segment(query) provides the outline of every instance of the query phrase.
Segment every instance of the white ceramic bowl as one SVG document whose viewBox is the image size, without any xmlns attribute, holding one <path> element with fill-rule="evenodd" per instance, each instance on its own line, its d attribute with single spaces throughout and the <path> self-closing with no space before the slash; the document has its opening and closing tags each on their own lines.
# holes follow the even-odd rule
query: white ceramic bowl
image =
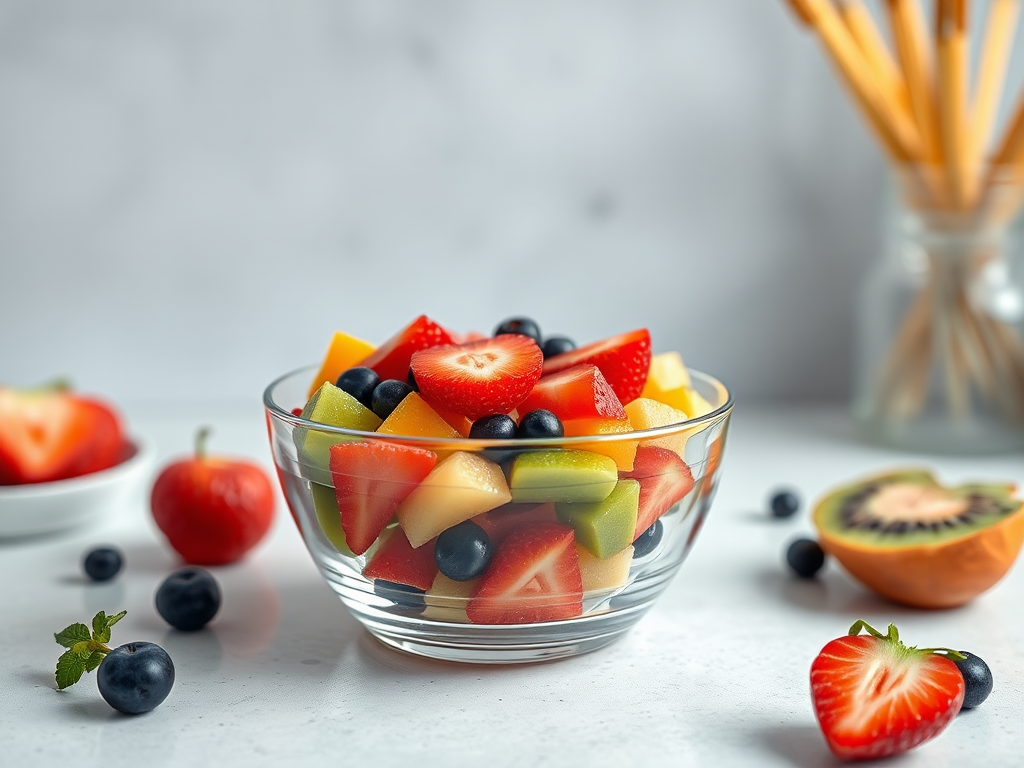
<svg viewBox="0 0 1024 768">
<path fill-rule="evenodd" d="M 108 469 L 69 479 L 44 483 L 12 486 L 0 486 L 0 538 L 11 538 L 53 533 L 83 526 L 117 515 L 132 499 L 152 470 L 155 456 L 154 445 L 138 438 L 127 441 L 127 457 L 120 464 Z"/>
</svg>

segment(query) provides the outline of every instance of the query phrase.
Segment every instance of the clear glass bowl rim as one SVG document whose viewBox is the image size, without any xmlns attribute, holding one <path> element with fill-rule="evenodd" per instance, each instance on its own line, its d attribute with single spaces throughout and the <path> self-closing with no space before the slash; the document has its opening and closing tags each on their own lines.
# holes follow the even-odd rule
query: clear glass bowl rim
<svg viewBox="0 0 1024 768">
<path fill-rule="evenodd" d="M 295 415 L 278 404 L 273 397 L 274 390 L 285 381 L 306 372 L 311 376 L 320 368 L 314 364 L 293 370 L 272 381 L 264 391 L 263 400 L 266 409 L 274 418 L 289 424 L 293 427 L 363 439 L 437 446 L 460 451 L 474 451 L 489 448 L 529 447 L 550 448 L 603 443 L 646 441 L 705 427 L 721 420 L 733 409 L 734 401 L 731 391 L 716 378 L 697 370 L 689 369 L 690 377 L 710 386 L 718 392 L 723 404 L 707 414 L 678 423 L 656 428 L 619 433 L 536 439 L 496 439 L 446 438 L 384 434 L 331 426 L 308 420 Z"/>
</svg>

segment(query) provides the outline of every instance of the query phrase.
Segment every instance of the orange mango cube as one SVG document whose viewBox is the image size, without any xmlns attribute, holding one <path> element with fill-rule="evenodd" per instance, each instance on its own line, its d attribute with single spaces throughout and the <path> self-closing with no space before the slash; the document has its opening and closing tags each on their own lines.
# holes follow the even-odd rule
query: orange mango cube
<svg viewBox="0 0 1024 768">
<path fill-rule="evenodd" d="M 333 385 L 344 371 L 356 366 L 369 356 L 375 349 L 374 345 L 340 331 L 334 333 L 320 368 L 310 386 L 307 399 L 313 395 L 325 382 L 329 382 Z"/>
</svg>

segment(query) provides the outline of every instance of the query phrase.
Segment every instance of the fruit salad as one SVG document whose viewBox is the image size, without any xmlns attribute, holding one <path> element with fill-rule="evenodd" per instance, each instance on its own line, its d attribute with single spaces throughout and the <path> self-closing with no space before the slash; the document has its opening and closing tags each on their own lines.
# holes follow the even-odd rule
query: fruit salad
<svg viewBox="0 0 1024 768">
<path fill-rule="evenodd" d="M 713 405 L 699 393 L 678 353 L 653 354 L 650 333 L 643 328 L 579 347 L 565 336 L 543 337 L 534 321 L 515 317 L 500 324 L 492 336 L 455 334 L 422 315 L 378 347 L 343 332 L 335 333 L 292 429 L 296 472 L 282 472 L 282 483 L 309 488 L 303 501 L 315 546 L 328 549 L 336 568 L 357 571 L 371 586 L 381 605 L 442 621 L 484 625 L 508 625 L 566 620 L 602 609 L 671 538 L 688 547 L 696 530 L 673 537 L 676 524 L 696 508 L 702 516 L 708 507 L 693 503 L 714 484 L 707 470 L 709 415 L 726 400 Z M 701 440 L 688 462 L 687 441 Z M 719 456 L 725 427 L 714 432 Z"/>
</svg>

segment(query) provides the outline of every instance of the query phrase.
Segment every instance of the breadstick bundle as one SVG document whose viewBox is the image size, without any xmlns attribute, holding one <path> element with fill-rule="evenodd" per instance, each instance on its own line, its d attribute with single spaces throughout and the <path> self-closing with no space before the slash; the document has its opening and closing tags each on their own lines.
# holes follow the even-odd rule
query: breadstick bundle
<svg viewBox="0 0 1024 768">
<path fill-rule="evenodd" d="M 974 287 L 1005 257 L 1005 232 L 1024 204 L 1024 94 L 1020 98 L 1005 126 L 997 131 L 996 117 L 1004 95 L 1007 67 L 1017 29 L 1021 0 L 993 0 L 989 5 L 972 74 L 971 19 L 969 0 L 936 0 L 930 20 L 920 0 L 879 0 L 877 8 L 883 27 L 862 0 L 787 0 L 800 21 L 817 35 L 827 56 L 892 167 L 907 210 L 924 234 L 918 241 L 927 256 L 927 277 L 906 309 L 872 380 L 874 418 L 896 421 L 927 417 L 939 400 L 945 416 L 958 420 L 985 415 L 1007 424 L 1024 425 L 1024 346 L 1018 333 L 1021 320 L 993 310 Z"/>
</svg>

